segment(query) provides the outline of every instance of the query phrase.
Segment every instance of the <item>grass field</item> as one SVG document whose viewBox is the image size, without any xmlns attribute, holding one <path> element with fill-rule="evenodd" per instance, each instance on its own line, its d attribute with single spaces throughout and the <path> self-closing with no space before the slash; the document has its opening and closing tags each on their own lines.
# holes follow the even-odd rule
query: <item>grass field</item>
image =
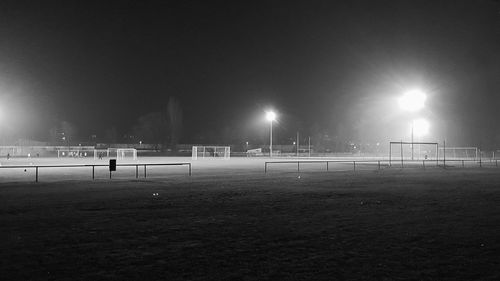
<svg viewBox="0 0 500 281">
<path fill-rule="evenodd" d="M 62 180 L 59 175 L 48 174 L 46 183 L 18 182 L 13 178 L 0 184 L 0 224 L 3 228 L 0 242 L 1 280 L 159 280 L 491 280 L 500 280 L 500 170 L 492 168 L 456 168 L 400 169 L 396 168 L 374 169 L 326 172 L 317 167 L 308 168 L 300 174 L 283 168 L 264 175 L 261 159 L 247 161 L 193 163 L 193 176 L 189 177 L 181 170 L 144 179 L 131 177 L 127 174 L 110 181 L 105 176 L 95 181 L 89 180 L 87 172 L 67 174 Z"/>
</svg>

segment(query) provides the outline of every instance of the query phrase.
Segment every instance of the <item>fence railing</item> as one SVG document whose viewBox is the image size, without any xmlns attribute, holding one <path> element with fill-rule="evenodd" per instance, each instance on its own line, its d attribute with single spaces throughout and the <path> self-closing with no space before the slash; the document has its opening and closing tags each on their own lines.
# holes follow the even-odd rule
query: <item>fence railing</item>
<svg viewBox="0 0 500 281">
<path fill-rule="evenodd" d="M 353 171 L 357 171 L 356 170 L 357 165 L 364 164 L 371 164 L 376 165 L 378 170 L 379 170 L 384 166 L 388 167 L 397 166 L 393 164 L 396 161 L 384 160 L 306 160 L 304 161 L 299 160 L 295 161 L 265 161 L 265 173 L 267 173 L 269 168 L 270 164 L 297 164 L 297 172 L 300 172 L 301 164 L 313 164 L 324 163 L 326 166 L 326 171 L 330 171 L 329 170 L 330 163 L 336 163 L 340 164 L 344 163 L 348 164 L 352 164 Z M 445 160 L 441 160 L 429 159 L 427 160 L 405 160 L 406 165 L 402 163 L 397 167 L 414 166 L 420 166 L 421 162 L 421 167 L 425 168 L 430 165 L 425 163 L 433 163 L 432 167 L 433 166 L 446 168 L 451 163 L 455 162 L 464 167 L 466 162 L 476 163 L 479 167 L 483 167 L 484 163 L 495 163 L 495 167 L 498 167 L 498 160 L 482 161 L 481 159 L 477 160 L 463 160 L 459 159 Z"/>
<path fill-rule="evenodd" d="M 109 167 L 109 164 L 76 164 L 74 165 L 20 165 L 4 166 L 0 166 L 0 169 L 35 169 L 35 182 L 39 182 L 39 169 L 46 168 L 78 168 L 87 167 L 92 168 L 91 172 L 93 181 L 95 178 L 95 167 Z M 147 166 L 188 166 L 188 175 L 191 177 L 192 171 L 191 163 L 144 163 L 140 164 L 116 164 L 117 167 L 135 167 L 135 178 L 139 178 L 139 167 L 143 168 L 143 173 L 145 179 L 147 176 Z M 112 173 L 110 170 L 110 178 L 112 177 Z"/>
<path fill-rule="evenodd" d="M 382 165 L 384 161 L 378 160 L 309 160 L 303 161 L 297 160 L 299 161 L 266 161 L 265 164 L 265 172 L 266 174 L 268 170 L 268 166 L 271 164 L 296 164 L 297 166 L 297 172 L 300 172 L 300 165 L 303 164 L 309 164 L 316 163 L 314 164 L 323 163 L 326 165 L 326 169 L 328 172 L 329 168 L 329 164 L 332 163 L 341 163 L 352 164 L 353 169 L 355 172 L 356 168 L 356 165 L 362 163 L 371 163 L 375 164 L 376 163 L 378 167 L 378 169 L 381 169 L 381 165 Z"/>
</svg>

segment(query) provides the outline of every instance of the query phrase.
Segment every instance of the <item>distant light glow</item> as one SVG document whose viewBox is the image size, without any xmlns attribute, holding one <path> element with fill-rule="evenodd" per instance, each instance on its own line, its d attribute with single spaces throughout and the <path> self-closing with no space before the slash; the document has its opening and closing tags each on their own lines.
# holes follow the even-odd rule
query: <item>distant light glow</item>
<svg viewBox="0 0 500 281">
<path fill-rule="evenodd" d="M 266 119 L 271 122 L 276 120 L 276 114 L 274 112 L 270 111 L 266 113 Z"/>
<path fill-rule="evenodd" d="M 420 110 L 424 107 L 426 99 L 426 94 L 419 90 L 412 90 L 407 92 L 404 95 L 398 99 L 400 108 L 407 111 L 415 112 Z"/>
<path fill-rule="evenodd" d="M 413 121 L 413 132 L 416 136 L 421 137 L 427 135 L 429 132 L 430 125 L 428 121 L 424 119 L 418 119 Z"/>
</svg>

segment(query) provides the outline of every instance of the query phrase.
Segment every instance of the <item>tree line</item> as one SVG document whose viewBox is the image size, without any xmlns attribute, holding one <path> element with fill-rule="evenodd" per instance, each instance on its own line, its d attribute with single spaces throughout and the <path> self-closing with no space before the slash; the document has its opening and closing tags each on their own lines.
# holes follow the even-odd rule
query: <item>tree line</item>
<svg viewBox="0 0 500 281">
<path fill-rule="evenodd" d="M 164 150 L 169 147 L 173 147 L 178 144 L 183 132 L 183 111 L 180 101 L 175 97 L 170 97 L 166 105 L 158 111 L 151 112 L 139 117 L 135 124 L 127 134 L 120 136 L 115 126 L 105 130 L 102 138 L 95 135 L 91 135 L 88 141 L 93 142 L 118 143 L 125 142 L 141 142 L 155 145 L 158 150 Z M 61 121 L 49 130 L 49 142 L 53 144 L 66 145 L 75 145 L 83 140 L 79 135 L 77 126 L 73 123 L 68 121 Z"/>
</svg>

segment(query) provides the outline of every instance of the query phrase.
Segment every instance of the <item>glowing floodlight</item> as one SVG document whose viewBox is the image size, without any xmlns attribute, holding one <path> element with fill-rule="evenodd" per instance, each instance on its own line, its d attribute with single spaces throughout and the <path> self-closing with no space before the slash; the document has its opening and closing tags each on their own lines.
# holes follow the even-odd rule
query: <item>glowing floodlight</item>
<svg viewBox="0 0 500 281">
<path fill-rule="evenodd" d="M 429 131 L 429 128 L 430 126 L 428 121 L 424 119 L 418 119 L 413 121 L 413 132 L 416 136 L 421 137 L 427 135 Z"/>
<path fill-rule="evenodd" d="M 276 120 L 276 114 L 274 112 L 270 111 L 266 113 L 266 119 L 271 122 Z"/>
<path fill-rule="evenodd" d="M 422 91 L 418 90 L 412 90 L 408 92 L 407 92 L 401 97 L 398 100 L 400 108 L 407 111 L 415 112 L 423 108 L 425 104 L 426 96 Z"/>
</svg>

